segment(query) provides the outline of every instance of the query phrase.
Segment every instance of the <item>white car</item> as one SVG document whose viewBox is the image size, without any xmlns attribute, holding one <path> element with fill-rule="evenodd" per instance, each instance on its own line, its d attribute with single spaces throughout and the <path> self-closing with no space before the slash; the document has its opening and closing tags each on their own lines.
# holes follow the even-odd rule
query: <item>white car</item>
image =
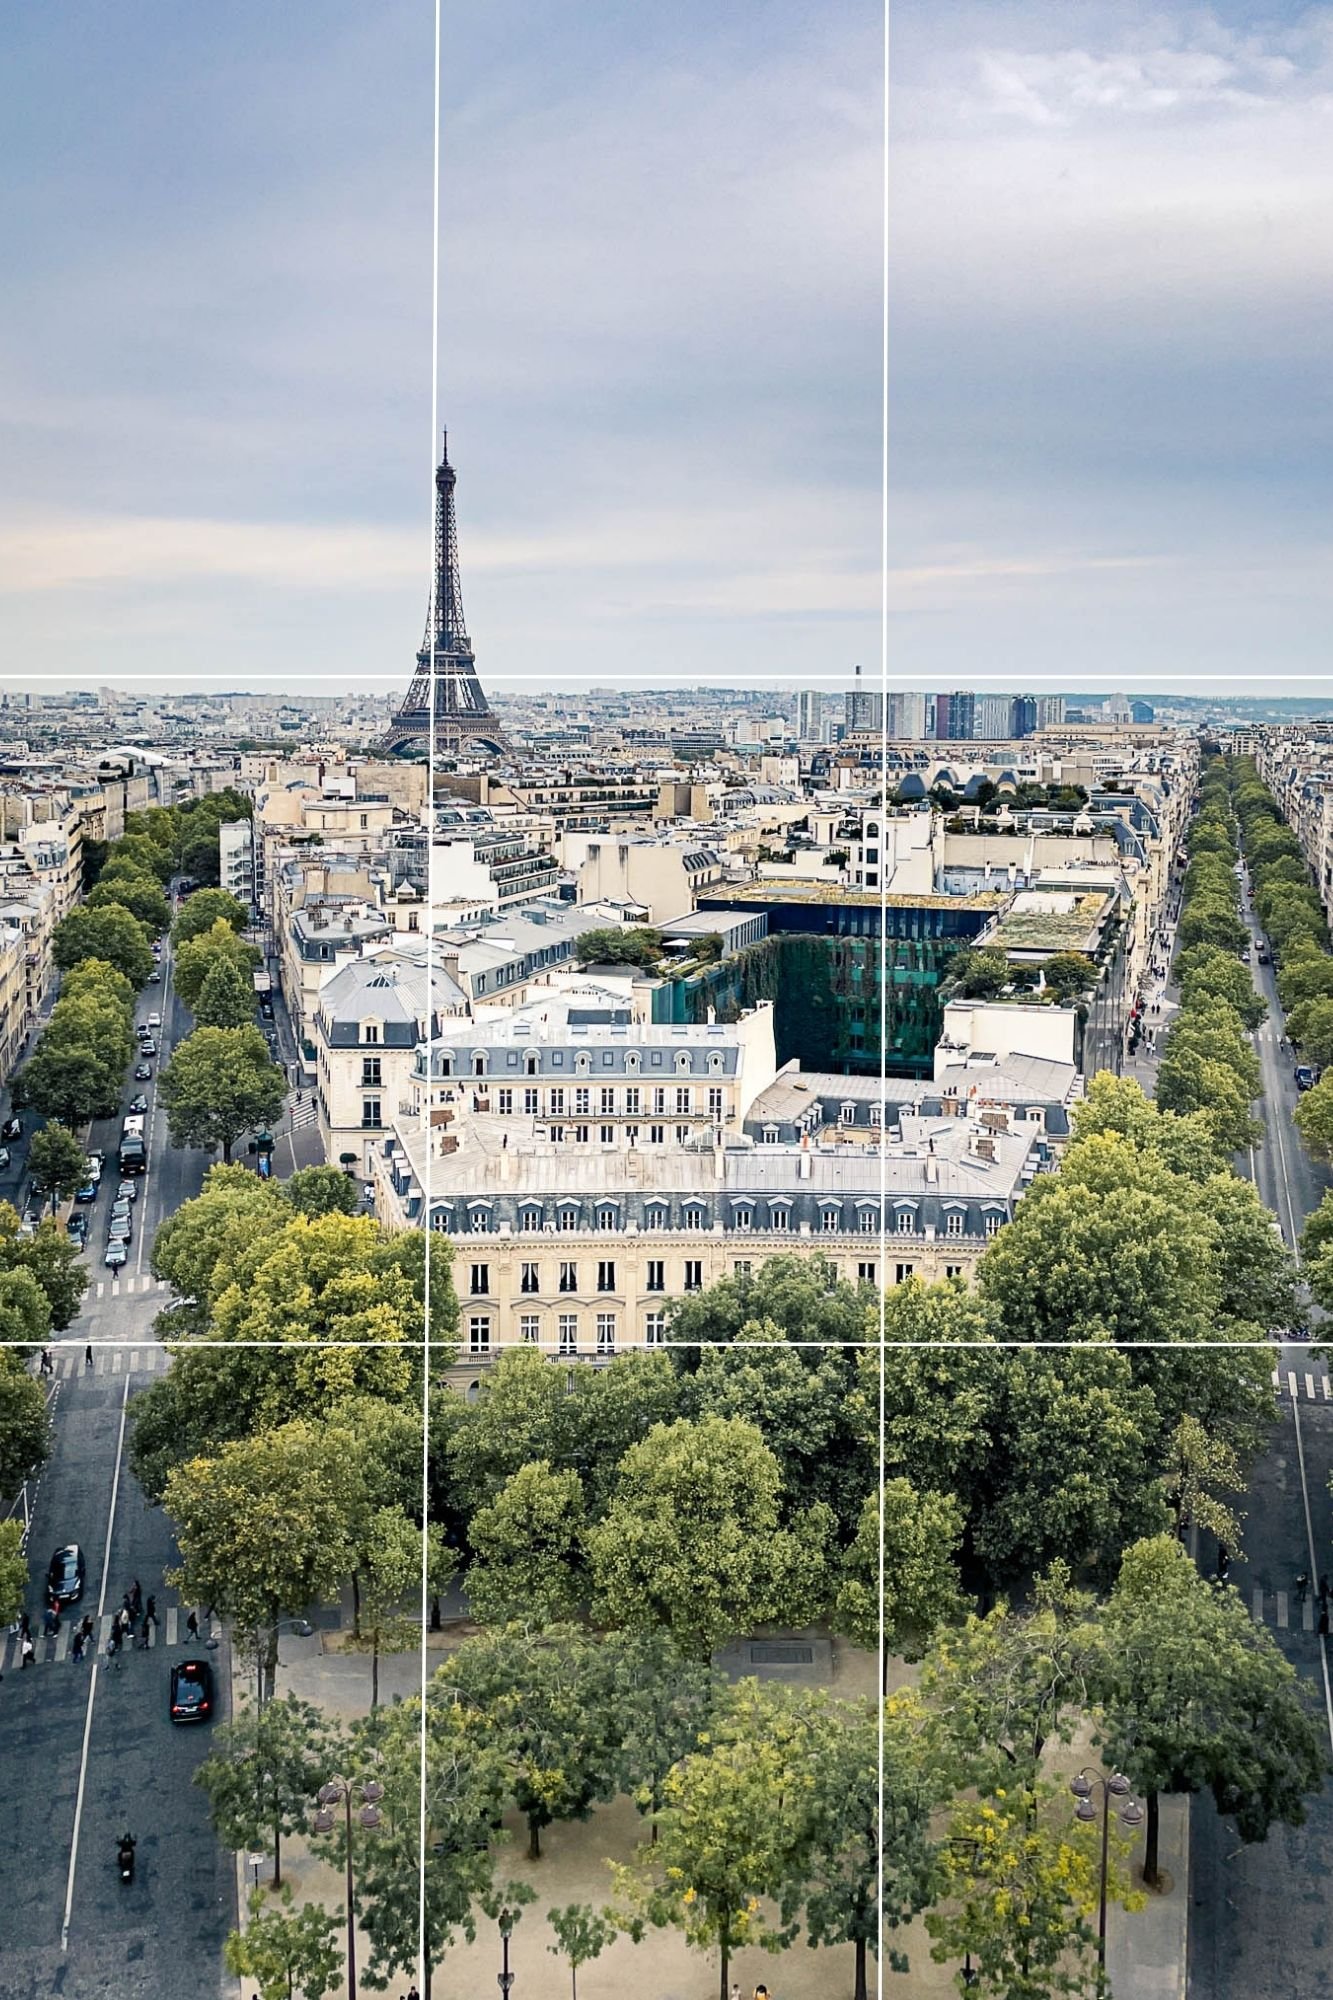
<svg viewBox="0 0 1333 2000">
<path fill-rule="evenodd" d="M 148 1020 L 148 1027 L 151 1029 L 159 1029 L 162 1024 L 162 1018 L 159 1012 L 154 1011 L 149 1013 Z"/>
</svg>

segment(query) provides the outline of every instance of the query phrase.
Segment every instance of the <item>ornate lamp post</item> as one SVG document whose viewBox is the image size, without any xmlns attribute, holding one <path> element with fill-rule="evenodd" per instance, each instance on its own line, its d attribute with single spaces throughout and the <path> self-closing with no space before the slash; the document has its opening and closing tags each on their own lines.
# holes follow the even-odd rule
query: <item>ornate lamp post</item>
<svg viewBox="0 0 1333 2000">
<path fill-rule="evenodd" d="M 1098 1807 L 1094 1801 L 1094 1793 L 1100 1789 L 1101 1841 L 1099 1887 L 1098 1955 L 1098 1991 L 1105 1992 L 1106 1936 L 1110 1805 L 1112 1798 L 1127 1800 L 1117 1816 L 1125 1827 L 1137 1827 L 1145 1818 L 1142 1807 L 1132 1798 L 1130 1781 L 1120 1773 L 1107 1774 L 1085 1767 L 1070 1783 L 1070 1790 L 1078 1801 L 1076 1816 L 1082 1823 L 1094 1823 L 1098 1816 Z"/>
<path fill-rule="evenodd" d="M 341 1803 L 345 1810 L 348 1990 L 348 2000 L 356 2000 L 357 1993 L 353 1896 L 352 1809 L 352 1792 L 359 1789 L 363 1802 L 357 1815 L 360 1826 L 367 1832 L 375 1831 L 382 1823 L 378 1803 L 383 1796 L 383 1788 L 376 1780 L 368 1780 L 357 1786 L 343 1777 L 336 1776 L 320 1788 L 318 1795 L 319 1808 L 314 1817 L 314 1830 L 324 1835 L 333 1831 L 335 1818 L 332 1808 Z"/>
<path fill-rule="evenodd" d="M 509 1968 L 509 1944 L 514 1925 L 514 1918 L 508 1908 L 502 1908 L 498 1921 L 502 1943 L 503 1969 L 497 1976 L 497 1982 L 506 2000 L 514 1981 L 514 1975 Z"/>
</svg>

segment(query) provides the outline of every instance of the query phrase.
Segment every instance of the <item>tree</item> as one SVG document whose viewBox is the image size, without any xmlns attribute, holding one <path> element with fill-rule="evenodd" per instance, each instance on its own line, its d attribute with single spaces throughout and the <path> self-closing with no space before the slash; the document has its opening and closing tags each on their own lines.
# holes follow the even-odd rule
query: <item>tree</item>
<svg viewBox="0 0 1333 2000">
<path fill-rule="evenodd" d="M 296 1420 L 269 1432 L 228 1442 L 214 1458 L 195 1458 L 171 1472 L 162 1495 L 166 1511 L 176 1524 L 181 1563 L 171 1579 L 189 1599 L 214 1605 L 261 1648 L 265 1698 L 271 1700 L 277 1664 L 278 1626 L 284 1615 L 297 1614 L 337 1587 L 351 1566 L 343 1477 L 316 1427 Z"/>
<path fill-rule="evenodd" d="M 1079 998 L 1098 980 L 1097 968 L 1086 958 L 1077 952 L 1063 952 L 1055 954 L 1042 965 L 1042 975 L 1046 990 L 1058 1004 L 1066 1004 Z"/>
<path fill-rule="evenodd" d="M 1249 934 L 1236 913 L 1233 902 L 1218 896 L 1200 896 L 1184 906 L 1177 931 L 1178 944 L 1183 951 L 1197 944 L 1206 943 L 1237 955 L 1245 948 Z"/>
<path fill-rule="evenodd" d="M 249 1921 L 245 1930 L 232 1931 L 224 1943 L 224 1958 L 229 1972 L 259 1981 L 259 2000 L 290 2000 L 298 1991 L 309 2000 L 320 2000 L 340 1982 L 342 1966 L 337 1920 L 317 1903 L 307 1902 L 294 1911 L 291 1889 L 283 1889 L 277 1909 L 268 1908 L 264 1889 L 256 1889 L 249 1899 Z"/>
<path fill-rule="evenodd" d="M 498 1496 L 510 1478 L 529 1462 L 543 1461 L 558 1469 L 568 1465 L 571 1452 L 571 1400 L 559 1371 L 552 1368 L 536 1349 L 519 1346 L 501 1350 L 494 1365 L 483 1376 L 477 1401 L 465 1409 L 447 1447 L 453 1484 L 458 1501 L 466 1514 Z"/>
<path fill-rule="evenodd" d="M 384 1652 L 400 1652 L 423 1643 L 422 1627 L 402 1610 L 403 1600 L 421 1581 L 421 1530 L 396 1505 L 375 1508 L 355 1538 L 356 1636 L 369 1638 L 371 1649 L 371 1713 L 378 1708 L 380 1658 Z"/>
<path fill-rule="evenodd" d="M 833 1614 L 835 1626 L 867 1650 L 877 1650 L 881 1635 L 881 1615 L 886 1664 L 890 1653 L 917 1660 L 938 1628 L 961 1616 L 962 1602 L 955 1557 L 965 1524 L 962 1508 L 954 1496 L 930 1491 L 920 1494 L 902 1477 L 886 1481 L 881 1496 L 872 1494 L 865 1500 L 855 1541 L 845 1553 Z M 881 1505 L 883 1517 L 881 1570 Z"/>
<path fill-rule="evenodd" d="M 465 1579 L 472 1614 L 483 1624 L 493 1625 L 526 1618 L 541 1626 L 572 1617 L 587 1594 L 580 1549 L 584 1525 L 583 1492 L 578 1476 L 573 1470 L 554 1471 L 547 1460 L 537 1460 L 518 1468 L 492 1502 L 478 1509 L 469 1524 L 469 1538 L 476 1554 Z"/>
<path fill-rule="evenodd" d="M 18 1618 L 25 1604 L 29 1582 L 29 1566 L 23 1547 L 23 1524 L 16 1520 L 0 1521 L 0 1623 L 10 1623 Z"/>
<path fill-rule="evenodd" d="M 129 980 L 106 961 L 95 958 L 85 958 L 65 973 L 60 986 L 60 996 L 52 1013 L 52 1017 L 70 1001 L 78 997 L 90 998 L 100 1006 L 119 1009 L 127 1025 L 133 1021 L 134 989 Z"/>
<path fill-rule="evenodd" d="M 136 825 L 132 827 L 128 816 L 125 834 L 110 845 L 103 872 L 108 873 L 128 868 L 164 884 L 169 881 L 172 871 L 172 846 L 153 836 L 158 829 L 149 827 L 147 822 L 151 815 L 145 815 L 142 830 Z"/>
<path fill-rule="evenodd" d="M 836 1263 L 820 1254 L 808 1259 L 779 1255 L 763 1259 L 754 1269 L 719 1281 L 705 1291 L 672 1299 L 669 1310 L 672 1341 L 704 1345 L 738 1340 L 744 1328 L 759 1322 L 773 1322 L 791 1341 L 831 1348 L 877 1338 L 868 1325 L 865 1291 L 839 1278 Z"/>
<path fill-rule="evenodd" d="M 738 1418 L 706 1417 L 696 1423 L 657 1424 L 621 1461 L 614 1497 L 604 1516 L 585 1536 L 597 1608 L 608 1623 L 635 1630 L 661 1626 L 671 1632 L 684 1652 L 703 1660 L 730 1636 L 762 1622 L 803 1624 L 818 1614 L 827 1594 L 827 1542 L 832 1525 L 831 1510 L 817 1502 L 792 1529 L 779 1528 L 780 1472 L 756 1427 Z"/>
<path fill-rule="evenodd" d="M 1322 1730 L 1306 1699 L 1305 1686 L 1264 1628 L 1253 1623 L 1236 1591 L 1208 1584 L 1173 1536 L 1158 1536 L 1128 1550 L 1105 1614 L 1106 1643 L 1100 1692 L 1101 1738 L 1111 1759 L 1146 1794 L 1148 1809 L 1145 1881 L 1156 1881 L 1159 1792 L 1211 1790 L 1219 1812 L 1234 1816 L 1242 1841 L 1263 1841 L 1274 1821 L 1299 1826 L 1306 1817 L 1305 1799 L 1319 1792 L 1330 1768 Z"/>
<path fill-rule="evenodd" d="M 1090 1992 L 1090 1962 L 1096 1938 L 1090 1920 L 1098 1908 L 1099 1878 L 1093 1843 L 1086 1831 L 1052 1811 L 1058 1796 L 1053 1786 L 1042 1786 L 1036 1794 L 1037 1810 L 1007 1796 L 966 1803 L 955 1812 L 939 1856 L 941 1900 L 953 1907 L 930 1909 L 924 1917 L 936 1963 L 968 1957 L 973 1970 L 972 1991 L 999 2000 L 1055 2000 L 1055 1996 L 1082 1996 Z M 1112 1873 L 1111 1892 L 1124 1898 L 1124 1884 Z"/>
<path fill-rule="evenodd" d="M 1188 1011 L 1198 1003 L 1213 999 L 1223 1000 L 1235 1010 L 1249 1030 L 1254 1031 L 1266 1015 L 1267 1003 L 1254 987 L 1248 966 L 1230 955 L 1198 946 L 1189 956 L 1194 962 L 1190 968 L 1177 967 L 1183 1005 Z"/>
<path fill-rule="evenodd" d="M 1324 1077 L 1301 1096 L 1296 1108 L 1295 1119 L 1306 1148 L 1314 1159 L 1326 1163 L 1333 1161 L 1333 1074 Z"/>
<path fill-rule="evenodd" d="M 173 929 L 173 941 L 178 948 L 221 921 L 237 934 L 245 930 L 249 921 L 249 913 L 244 905 L 227 892 L 217 889 L 208 888 L 197 891 L 187 899 L 177 915 Z"/>
<path fill-rule="evenodd" d="M 253 1021 L 255 1001 L 251 974 L 259 962 L 259 952 L 242 939 L 224 918 L 219 917 L 209 927 L 195 930 L 177 945 L 173 974 L 176 990 L 185 1005 L 194 1011 L 199 1005 L 204 985 L 210 973 L 221 963 L 230 965 L 243 979 L 249 992 L 247 1020 Z"/>
<path fill-rule="evenodd" d="M 573 1625 L 553 1625 L 535 1632 L 517 1623 L 464 1642 L 450 1662 L 449 1679 L 462 1701 L 487 1717 L 505 1762 L 508 1791 L 529 1825 L 529 1860 L 541 1858 L 540 1832 L 555 1820 L 587 1819 L 594 1805 L 615 1795 L 618 1767 L 615 1714 L 606 1698 L 609 1678 L 607 1663 L 597 1643 Z"/>
<path fill-rule="evenodd" d="M 587 1904 L 572 1904 L 548 1910 L 546 1916 L 558 1942 L 547 1947 L 548 1953 L 566 1958 L 571 1969 L 571 2000 L 577 2000 L 577 1972 L 581 1966 L 596 1959 L 618 1934 L 619 1927 L 612 1919 L 600 1915 Z"/>
<path fill-rule="evenodd" d="M 12 1496 L 22 1481 L 43 1464 L 50 1447 L 50 1423 L 42 1385 L 37 1377 L 29 1373 L 18 1353 L 0 1349 L 0 1493 Z"/>
<path fill-rule="evenodd" d="M 630 1793 L 639 1812 L 650 1819 L 650 1841 L 656 1840 L 656 1816 L 661 1806 L 666 1776 L 674 1765 L 697 1747 L 718 1697 L 718 1684 L 712 1666 L 685 1656 L 665 1632 L 608 1632 L 601 1646 L 616 1721 L 618 1789 Z"/>
<path fill-rule="evenodd" d="M 86 899 L 84 907 L 93 909 L 116 904 L 126 909 L 154 936 L 165 933 L 170 924 L 170 908 L 157 880 L 152 876 L 136 870 L 129 862 L 104 870 L 99 882 Z"/>
<path fill-rule="evenodd" d="M 49 1302 L 33 1275 L 24 1268 L 0 1269 L 0 1347 L 7 1345 L 29 1347 L 44 1344 L 49 1337 L 52 1323 Z"/>
<path fill-rule="evenodd" d="M 334 1167 L 316 1166 L 298 1170 L 283 1184 L 282 1193 L 293 1209 L 311 1218 L 333 1213 L 351 1215 L 358 1212 L 359 1204 L 356 1186 L 348 1176 Z"/>
<path fill-rule="evenodd" d="M 12 1305 L 18 1305 L 25 1320 L 30 1312 L 32 1325 L 45 1328 L 38 1337 L 45 1339 L 48 1331 L 63 1331 L 71 1325 L 91 1280 L 78 1252 L 65 1233 L 45 1222 L 27 1239 L 18 1234 L 18 1216 L 9 1205 L 0 1203 L 0 1272 L 21 1273 L 32 1280 L 45 1303 L 45 1319 L 41 1300 L 21 1304 L 29 1295 L 18 1293 L 5 1294 L 0 1280 L 0 1296 L 9 1296 Z"/>
<path fill-rule="evenodd" d="M 624 964 L 654 969 L 660 961 L 664 947 L 661 932 L 647 927 L 633 927 L 623 930 L 611 928 L 594 929 L 579 935 L 575 940 L 574 955 L 579 965 L 598 964 Z"/>
<path fill-rule="evenodd" d="M 1287 1025 L 1289 1036 L 1308 1060 L 1322 1069 L 1333 1064 L 1333 995 L 1316 997 L 1302 1003 L 1288 1014 Z"/>
<path fill-rule="evenodd" d="M 29 1146 L 29 1165 L 33 1176 L 49 1197 L 53 1215 L 62 1199 L 70 1198 L 86 1178 L 83 1147 L 63 1125 L 52 1121 L 34 1134 Z"/>
<path fill-rule="evenodd" d="M 273 1856 L 273 1886 L 281 1886 L 281 1839 L 307 1830 L 313 1797 L 338 1768 L 340 1747 L 334 1727 L 322 1710 L 290 1693 L 257 1706 L 245 1701 L 232 1720 L 216 1732 L 212 1754 L 194 1771 L 194 1782 L 206 1792 L 215 1831 L 222 1842 L 235 1851 L 269 1848 Z"/>
<path fill-rule="evenodd" d="M 948 967 L 948 982 L 961 997 L 986 999 L 996 997 L 1011 983 L 1012 973 L 1007 956 L 1001 949 L 982 948 L 955 954 Z"/>
<path fill-rule="evenodd" d="M 238 1029 L 253 1024 L 255 1001 L 253 983 L 229 957 L 218 956 L 205 976 L 194 1011 L 198 1025 L 229 1029 Z"/>
<path fill-rule="evenodd" d="M 75 908 L 55 927 L 52 951 L 57 965 L 64 971 L 93 956 L 107 962 L 138 991 L 146 984 L 155 964 L 144 928 L 124 905 L 113 901 L 92 908 L 86 903 Z"/>
<path fill-rule="evenodd" d="M 1172 1514 L 1174 1531 L 1181 1540 L 1194 1525 L 1213 1535 L 1219 1543 L 1235 1554 L 1240 1551 L 1240 1528 L 1243 1517 L 1218 1498 L 1216 1490 L 1244 1492 L 1247 1481 L 1236 1453 L 1225 1440 L 1211 1436 L 1202 1423 L 1187 1412 L 1182 1415 L 1169 1439 L 1162 1487 Z"/>
<path fill-rule="evenodd" d="M 234 1142 L 244 1132 L 274 1123 L 285 1101 L 285 1074 L 271 1059 L 263 1036 L 254 1026 L 234 1029 L 200 1027 L 179 1045 L 159 1080 L 159 1098 L 167 1111 L 172 1144 L 222 1148 L 224 1163 L 229 1163 Z"/>
</svg>

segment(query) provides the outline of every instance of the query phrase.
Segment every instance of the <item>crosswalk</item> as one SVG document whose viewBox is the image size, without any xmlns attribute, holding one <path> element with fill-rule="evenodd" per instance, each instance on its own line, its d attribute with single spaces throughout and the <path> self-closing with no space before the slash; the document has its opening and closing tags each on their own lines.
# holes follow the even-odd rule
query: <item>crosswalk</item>
<svg viewBox="0 0 1333 2000">
<path fill-rule="evenodd" d="M 132 1345 L 128 1342 L 98 1344 L 93 1347 L 93 1360 L 90 1368 L 81 1349 L 77 1351 L 67 1350 L 53 1353 L 52 1375 L 58 1381 L 91 1374 L 95 1376 L 143 1373 L 165 1373 L 171 1364 L 171 1357 L 165 1348 L 154 1343 Z"/>
<path fill-rule="evenodd" d="M 124 1277 L 118 1276 L 109 1280 L 97 1280 L 94 1295 L 97 1300 L 155 1292 L 162 1293 L 169 1289 L 168 1281 L 147 1275 L 132 1274 Z"/>
<path fill-rule="evenodd" d="M 300 1104 L 292 1104 L 287 1108 L 291 1130 L 295 1132 L 305 1129 L 316 1124 L 317 1114 L 313 1096 L 304 1099 Z"/>
<path fill-rule="evenodd" d="M 50 1664 L 89 1664 L 95 1650 L 104 1660 L 115 1614 L 107 1611 L 98 1620 L 94 1631 L 95 1647 L 90 1643 L 85 1649 L 82 1662 L 71 1661 L 71 1642 L 81 1620 L 71 1612 L 62 1619 L 60 1632 L 53 1637 L 34 1632 L 34 1667 Z M 197 1641 L 186 1632 L 189 1608 L 172 1604 L 160 1613 L 156 1624 L 148 1628 L 148 1651 L 164 1645 L 169 1649 L 185 1643 L 207 1645 L 209 1626 L 200 1608 L 195 1607 L 201 1637 Z M 21 1641 L 16 1627 L 8 1627 L 0 1636 L 0 1674 L 23 1670 L 21 1660 Z M 138 1650 L 140 1635 L 136 1635 L 130 1648 Z"/>
<path fill-rule="evenodd" d="M 1257 1585 L 1251 1589 L 1250 1598 L 1251 1617 L 1256 1624 L 1270 1623 L 1268 1614 L 1271 1607 L 1271 1623 L 1279 1630 L 1301 1630 L 1311 1634 L 1316 1628 L 1316 1605 L 1313 1596 L 1307 1592 L 1302 1598 L 1285 1590 L 1269 1590 Z"/>
<path fill-rule="evenodd" d="M 1294 1401 L 1304 1401 L 1320 1404 L 1333 1404 L 1333 1382 L 1328 1374 L 1311 1370 L 1282 1370 L 1275 1368 L 1272 1372 L 1272 1386 L 1279 1396 L 1286 1394 Z"/>
</svg>

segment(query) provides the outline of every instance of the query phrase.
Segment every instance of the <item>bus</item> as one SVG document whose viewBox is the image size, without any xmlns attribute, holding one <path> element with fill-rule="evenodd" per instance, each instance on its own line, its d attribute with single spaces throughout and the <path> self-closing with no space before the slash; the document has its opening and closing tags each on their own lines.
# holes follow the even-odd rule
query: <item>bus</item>
<svg viewBox="0 0 1333 2000">
<path fill-rule="evenodd" d="M 122 1175 L 134 1175 L 146 1172 L 147 1158 L 145 1135 L 145 1120 L 143 1114 L 130 1114 L 124 1120 L 119 1151 L 119 1167 Z"/>
</svg>

